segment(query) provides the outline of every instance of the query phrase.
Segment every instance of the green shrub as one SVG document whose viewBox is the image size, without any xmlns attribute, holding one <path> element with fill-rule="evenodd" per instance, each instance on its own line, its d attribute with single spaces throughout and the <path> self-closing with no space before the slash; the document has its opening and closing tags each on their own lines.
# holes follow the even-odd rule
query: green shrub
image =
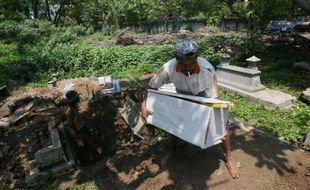
<svg viewBox="0 0 310 190">
<path fill-rule="evenodd" d="M 34 58 L 32 61 L 36 62 L 37 71 L 44 72 L 48 71 L 53 72 L 60 72 L 65 77 L 72 77 L 87 76 L 91 75 L 93 70 L 100 74 L 110 74 L 116 72 L 123 72 L 139 66 L 142 64 L 148 64 L 155 68 L 159 68 L 164 63 L 173 57 L 172 46 L 118 46 L 103 48 L 99 48 L 78 44 L 63 44 L 59 43 L 53 48 L 46 46 L 39 48 L 33 49 L 30 57 Z"/>
<path fill-rule="evenodd" d="M 14 21 L 3 21 L 5 22 L 0 22 L 0 40 L 7 41 L 11 40 L 15 38 L 16 38 L 16 37 L 19 32 L 19 26 L 18 22 Z"/>
<path fill-rule="evenodd" d="M 27 20 L 20 22 L 13 21 L 7 20 L 9 21 L 0 22 L 0 40 L 11 42 L 18 42 L 22 45 L 25 43 L 35 43 L 41 40 L 50 41 L 50 38 L 54 38 L 55 43 L 64 42 L 64 43 L 74 41 L 78 36 L 82 36 L 89 35 L 93 33 L 93 28 L 87 28 L 82 26 L 60 27 L 56 27 L 48 22 L 39 20 L 33 21 L 35 20 Z"/>
<path fill-rule="evenodd" d="M 13 43 L 10 44 L 0 43 L 0 65 L 8 63 L 14 63 L 20 60 L 20 58 L 18 54 L 18 49 L 17 44 Z"/>
<path fill-rule="evenodd" d="M 13 77 L 17 75 L 16 74 L 15 72 L 16 70 L 16 64 L 21 60 L 18 50 L 17 44 L 13 43 L 10 44 L 0 43 L 0 84 L 2 84 L 6 83 L 8 79 Z"/>
</svg>

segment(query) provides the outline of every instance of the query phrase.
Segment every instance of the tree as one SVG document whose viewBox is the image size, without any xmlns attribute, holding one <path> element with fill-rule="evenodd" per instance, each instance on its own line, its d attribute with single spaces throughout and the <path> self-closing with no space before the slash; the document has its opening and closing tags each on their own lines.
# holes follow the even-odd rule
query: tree
<svg viewBox="0 0 310 190">
<path fill-rule="evenodd" d="M 120 19 L 122 15 L 123 15 L 128 4 L 128 0 L 98 0 L 97 5 L 99 6 L 101 19 L 102 19 L 103 23 L 110 25 L 114 25 L 118 30 L 120 27 Z"/>
<path fill-rule="evenodd" d="M 232 14 L 248 23 L 249 29 L 254 30 L 260 30 L 266 27 L 266 26 L 270 20 L 291 18 L 299 14 L 301 11 L 296 5 L 294 1 L 290 0 L 272 0 L 274 1 L 262 0 L 218 0 L 218 2 L 223 4 L 224 6 L 228 7 Z"/>
</svg>

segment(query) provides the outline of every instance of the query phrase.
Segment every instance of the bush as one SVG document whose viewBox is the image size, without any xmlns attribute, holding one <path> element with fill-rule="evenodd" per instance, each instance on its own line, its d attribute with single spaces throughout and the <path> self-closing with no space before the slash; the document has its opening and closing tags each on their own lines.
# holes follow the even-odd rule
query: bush
<svg viewBox="0 0 310 190">
<path fill-rule="evenodd" d="M 35 43 L 41 40 L 50 41 L 50 38 L 58 38 L 54 43 L 65 42 L 69 42 L 75 40 L 79 36 L 83 36 L 92 34 L 94 32 L 92 28 L 87 28 L 82 26 L 62 27 L 56 27 L 52 24 L 46 21 L 36 20 L 37 21 L 31 20 L 26 20 L 23 22 L 19 22 L 13 21 L 7 20 L 9 21 L 0 22 L 0 40 L 8 42 L 18 42 L 22 45 L 26 43 Z"/>
<path fill-rule="evenodd" d="M 75 44 L 56 44 L 54 48 L 47 46 L 35 49 L 33 49 L 31 56 L 37 64 L 37 71 L 44 72 L 48 71 L 51 72 L 60 72 L 65 77 L 71 77 L 90 76 L 94 69 L 99 74 L 109 74 L 115 72 L 121 72 L 129 70 L 143 64 L 149 64 L 156 68 L 160 67 L 164 63 L 173 57 L 172 46 L 117 46 L 105 48 L 98 48 L 85 45 Z"/>
<path fill-rule="evenodd" d="M 2 43 L 0 43 L 0 84 L 2 84 L 6 83 L 9 78 L 11 78 L 16 75 L 15 70 L 16 72 L 16 65 L 20 60 L 21 59 L 19 54 L 17 44 L 13 43 L 8 44 Z"/>
<path fill-rule="evenodd" d="M 18 48 L 16 43 L 4 44 L 6 43 L 0 43 L 0 65 L 2 65 L 8 63 L 15 63 L 20 60 L 20 58 L 18 54 Z"/>
</svg>

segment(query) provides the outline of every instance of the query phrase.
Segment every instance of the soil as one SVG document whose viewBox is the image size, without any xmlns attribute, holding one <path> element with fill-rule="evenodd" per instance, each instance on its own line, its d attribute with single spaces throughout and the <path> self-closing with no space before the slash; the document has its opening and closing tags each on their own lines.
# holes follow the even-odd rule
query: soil
<svg viewBox="0 0 310 190">
<path fill-rule="evenodd" d="M 293 147 L 292 146 L 258 132 L 246 132 L 241 129 L 235 129 L 232 135 L 232 151 L 233 159 L 239 169 L 241 175 L 239 179 L 232 179 L 225 165 L 225 159 L 222 148 L 220 145 L 204 150 L 187 143 L 182 143 L 178 146 L 165 166 L 161 166 L 161 160 L 168 154 L 167 146 L 168 140 L 150 143 L 141 143 L 137 146 L 124 143 L 114 155 L 105 160 L 100 161 L 86 168 L 82 168 L 66 178 L 58 182 L 61 189 L 67 188 L 73 185 L 84 183 L 90 181 L 94 181 L 97 189 L 175 189 L 265 189 L 309 189 L 310 183 L 310 154 Z"/>
<path fill-rule="evenodd" d="M 225 165 L 225 157 L 221 144 L 204 150 L 180 140 L 165 165 L 162 161 L 168 156 L 169 134 L 160 139 L 154 132 L 154 127 L 150 126 L 147 138 L 139 142 L 131 141 L 131 132 L 124 121 L 118 113 L 117 108 L 123 106 L 125 94 L 135 94 L 140 102 L 143 98 L 143 93 L 133 90 L 117 96 L 101 96 L 95 79 L 77 79 L 58 82 L 57 91 L 52 97 L 61 100 L 63 96 L 62 90 L 65 85 L 73 82 L 81 97 L 80 110 L 85 122 L 89 125 L 94 136 L 99 135 L 98 130 L 104 133 L 103 150 L 105 154 L 94 163 L 81 167 L 70 173 L 55 179 L 52 186 L 63 189 L 93 181 L 95 185 L 87 189 L 149 189 L 254 189 L 310 189 L 310 153 L 301 150 L 281 141 L 266 135 L 256 130 L 252 131 L 246 131 L 235 125 L 232 129 L 232 150 L 233 160 L 236 164 L 241 174 L 240 179 L 232 179 Z M 10 146 L 7 156 L 0 160 L 0 181 L 8 180 L 11 188 L 27 188 L 24 180 L 25 174 L 31 167 L 35 166 L 34 153 L 38 150 L 50 144 L 48 123 L 52 116 L 59 119 L 64 111 L 64 107 L 52 107 L 39 112 L 33 112 L 12 126 L 0 129 L 0 142 L 3 146 Z M 50 93 L 47 89 L 31 90 L 28 95 L 47 97 L 47 104 L 51 104 Z M 34 109 L 44 108 L 45 104 L 41 101 Z M 13 99 L 18 97 L 9 97 Z"/>
</svg>

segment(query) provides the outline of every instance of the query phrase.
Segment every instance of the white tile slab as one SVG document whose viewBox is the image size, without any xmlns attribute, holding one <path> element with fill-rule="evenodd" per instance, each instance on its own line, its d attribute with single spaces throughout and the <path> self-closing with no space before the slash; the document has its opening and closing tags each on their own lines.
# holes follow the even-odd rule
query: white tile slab
<svg viewBox="0 0 310 190">
<path fill-rule="evenodd" d="M 228 117 L 228 108 L 215 109 L 195 102 L 189 101 L 176 97 L 153 91 L 149 91 L 147 99 L 147 108 L 155 113 L 149 115 L 148 119 L 148 123 L 153 125 L 163 130 L 184 140 L 200 147 L 204 149 L 208 147 L 212 146 L 221 142 L 224 135 L 225 127 Z M 213 100 L 203 100 L 208 102 Z M 208 99 L 207 97 L 202 99 Z"/>
</svg>

